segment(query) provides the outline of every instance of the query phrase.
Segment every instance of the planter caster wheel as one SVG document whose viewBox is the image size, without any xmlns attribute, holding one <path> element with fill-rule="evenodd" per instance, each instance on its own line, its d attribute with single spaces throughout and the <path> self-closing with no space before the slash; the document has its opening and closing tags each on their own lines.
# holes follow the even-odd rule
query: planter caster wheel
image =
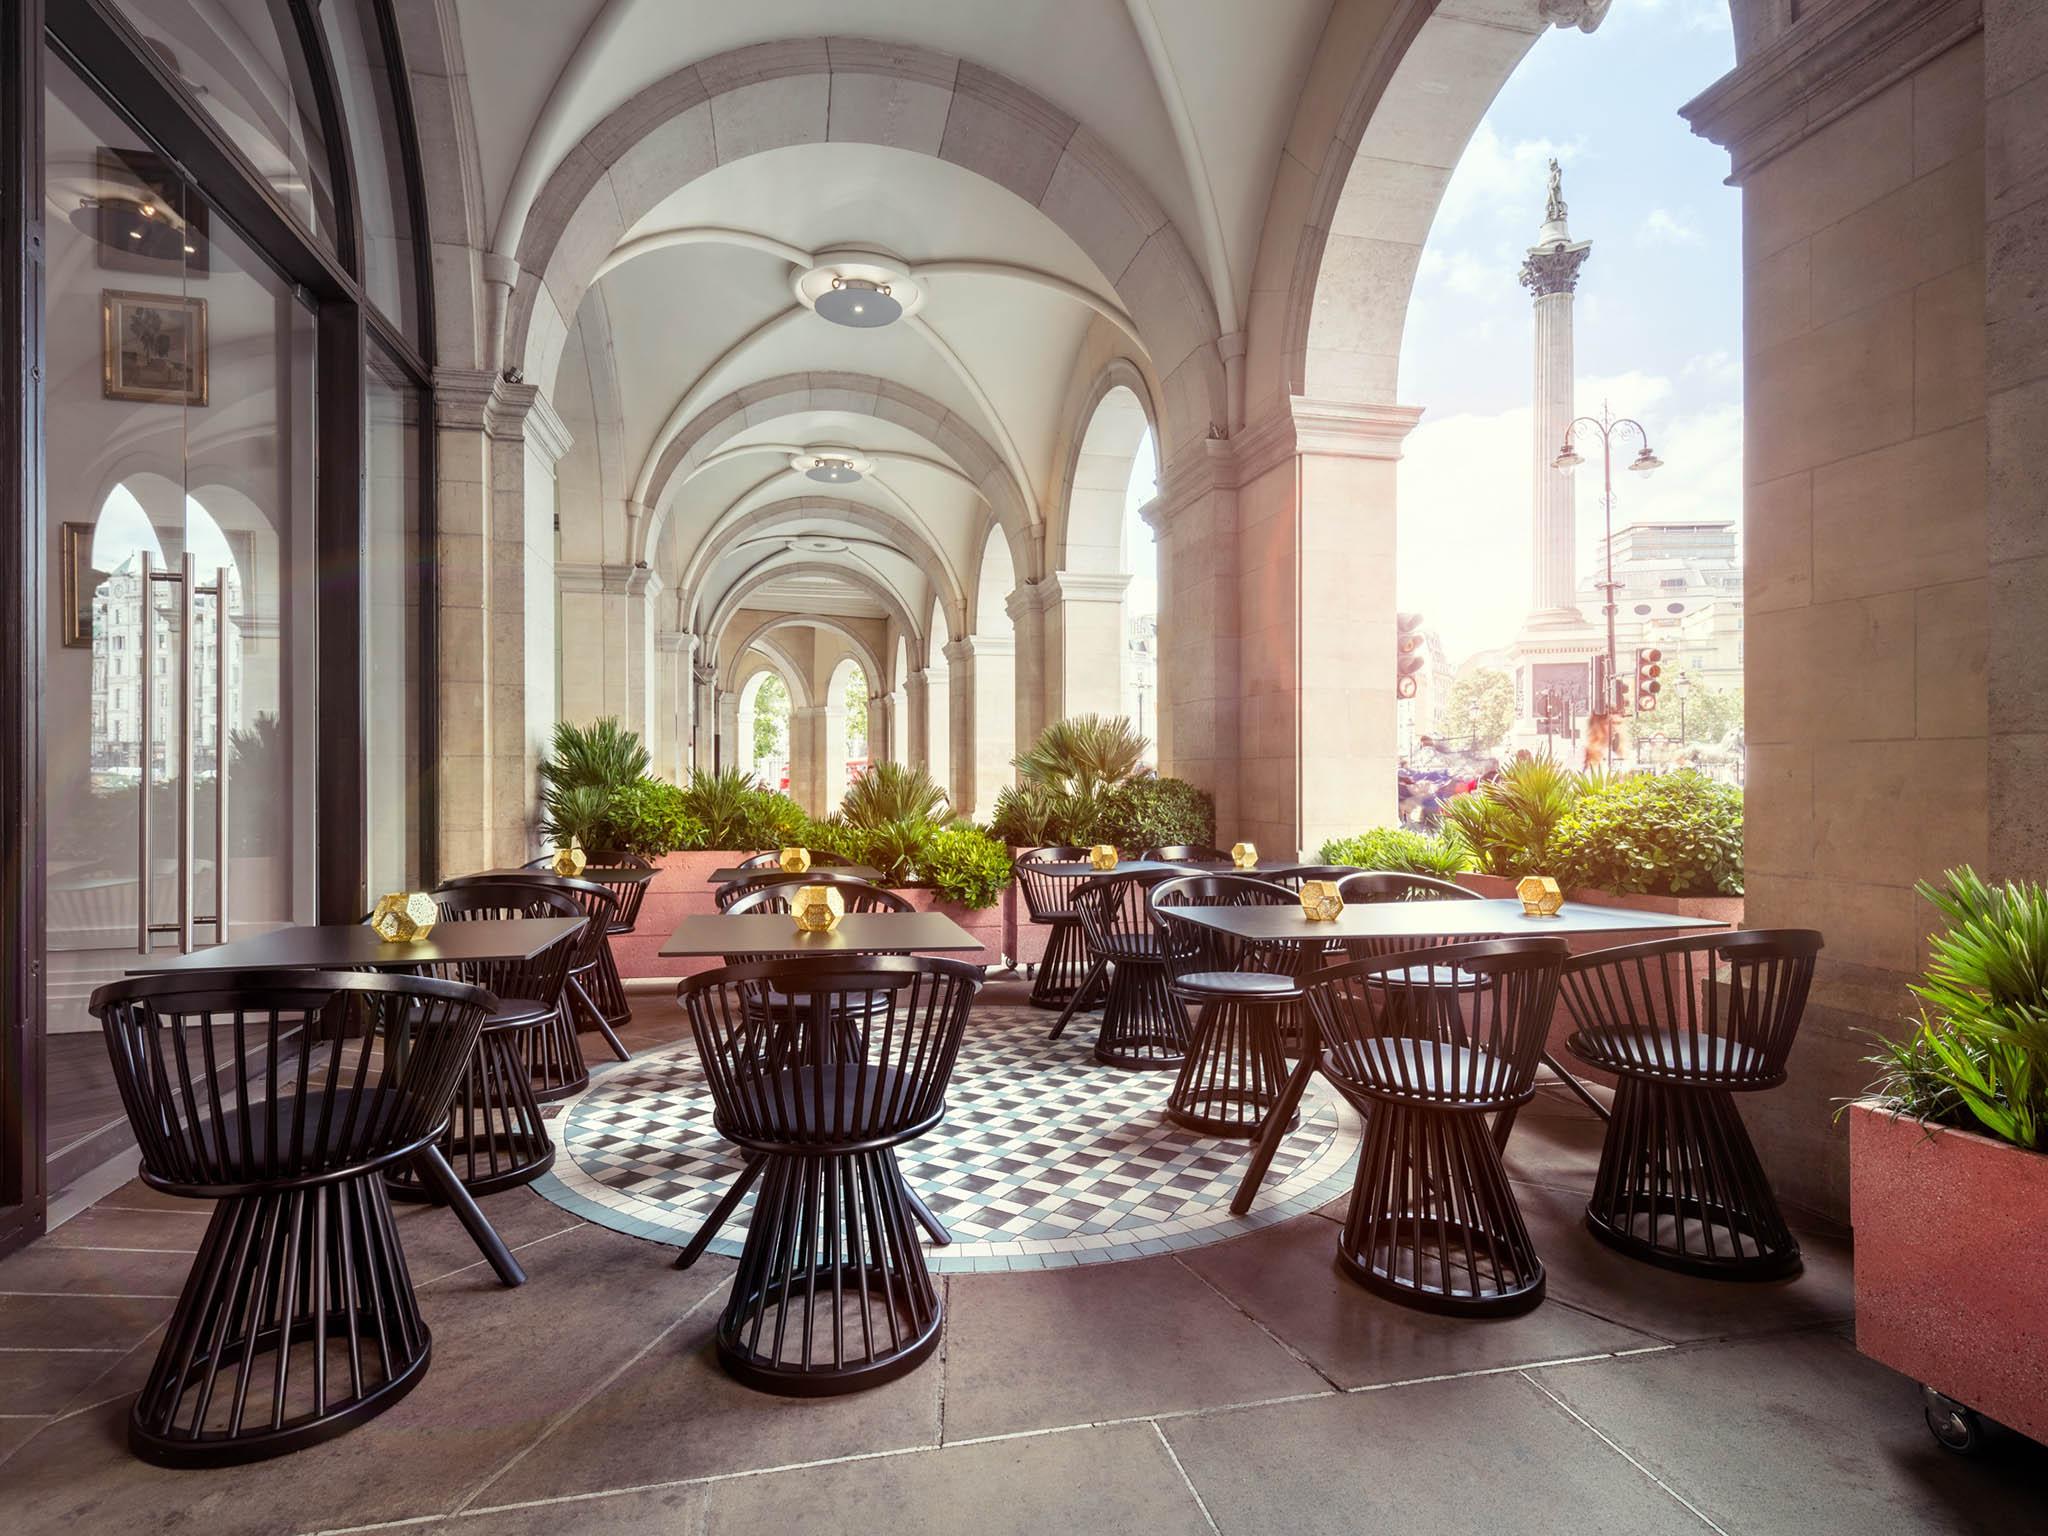
<svg viewBox="0 0 2048 1536">
<path fill-rule="evenodd" d="M 1983 1420 L 1977 1412 L 1928 1386 L 1923 1386 L 1924 1417 L 1931 1433 L 1944 1449 L 1961 1456 L 1975 1456 L 1983 1447 L 1985 1437 Z"/>
</svg>

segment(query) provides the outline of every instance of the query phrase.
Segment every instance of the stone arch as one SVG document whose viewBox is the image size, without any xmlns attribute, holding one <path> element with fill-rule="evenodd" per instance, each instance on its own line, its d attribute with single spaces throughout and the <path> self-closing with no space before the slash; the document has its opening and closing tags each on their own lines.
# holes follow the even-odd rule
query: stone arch
<svg viewBox="0 0 2048 1536">
<path fill-rule="evenodd" d="M 402 5 L 393 7 L 410 89 L 419 148 L 426 225 L 421 235 L 430 241 L 434 257 L 432 293 L 433 359 L 442 368 L 489 367 L 483 340 L 488 333 L 482 263 L 488 246 L 480 152 L 454 9 L 437 5 Z"/>
<path fill-rule="evenodd" d="M 891 676 L 888 681 L 889 712 L 887 738 L 889 759 L 901 765 L 910 763 L 907 726 L 910 661 L 907 635 L 899 630 L 896 635 Z"/>
<path fill-rule="evenodd" d="M 1107 550 L 1113 562 L 1121 548 L 1123 505 L 1138 449 L 1148 429 L 1158 442 L 1158 418 L 1143 373 L 1131 360 L 1119 356 L 1098 372 L 1065 435 L 1069 445 L 1057 490 L 1059 519 L 1049 536 L 1049 566 L 1054 570 L 1099 572 L 1120 569 L 1118 564 L 1095 563 L 1076 555 L 1079 550 Z M 1113 492 L 1114 504 L 1085 496 L 1077 509 L 1076 492 L 1090 490 Z M 1082 537 L 1077 545 L 1077 524 Z"/>
<path fill-rule="evenodd" d="M 880 661 L 868 643 L 855 630 L 831 616 L 783 613 L 771 615 L 743 633 L 732 647 L 719 647 L 721 677 L 727 679 L 719 685 L 727 691 L 734 691 L 749 650 L 776 656 L 785 670 L 794 669 L 802 681 L 801 696 L 792 692 L 799 707 L 812 707 L 825 703 L 825 688 L 819 685 L 807 667 L 797 667 L 785 651 L 772 645 L 770 638 L 783 629 L 808 628 L 830 633 L 844 642 L 870 676 L 880 676 Z"/>
<path fill-rule="evenodd" d="M 740 433 L 773 420 L 808 411 L 833 411 L 872 417 L 914 433 L 950 461 L 976 489 L 1009 539 L 1013 558 L 1021 570 L 1034 570 L 1037 563 L 1038 521 L 1003 460 L 986 438 L 932 397 L 872 375 L 832 372 L 784 374 L 733 392 L 707 405 L 660 450 L 648 486 L 642 528 L 635 537 L 635 559 L 654 546 L 669 512 L 675 488 Z"/>
<path fill-rule="evenodd" d="M 532 202 L 521 234 L 502 336 L 505 362 L 543 385 L 551 378 L 569 322 L 602 262 L 631 228 L 664 198 L 717 166 L 787 145 L 832 140 L 878 144 L 942 159 L 984 177 L 1036 206 L 1089 256 L 1131 316 L 1162 379 L 1178 379 L 1173 437 L 1194 440 L 1228 419 L 1216 308 L 1196 260 L 1163 209 L 1105 141 L 1029 88 L 984 66 L 921 47 L 847 38 L 777 40 L 738 48 L 672 72 L 614 109 L 561 158 Z"/>
<path fill-rule="evenodd" d="M 958 575 L 943 550 L 921 527 L 896 514 L 837 496 L 796 496 L 744 511 L 733 508 L 712 524 L 683 567 L 678 586 L 683 595 L 682 611 L 687 621 L 705 573 L 714 568 L 720 556 L 744 535 L 756 534 L 782 523 L 820 515 L 848 522 L 890 539 L 894 547 L 922 571 L 933 592 L 941 597 L 947 635 L 955 636 L 965 632 L 967 601 Z"/>
<path fill-rule="evenodd" d="M 1248 336 L 1247 417 L 1253 421 L 1279 407 L 1286 397 L 1395 404 L 1401 333 L 1417 265 L 1448 178 L 1492 100 L 1547 26 L 1539 0 L 1396 0 L 1390 17 L 1360 0 L 1339 0 L 1304 90 L 1269 212 L 1253 283 L 1253 313 L 1272 316 Z"/>
<path fill-rule="evenodd" d="M 900 596 L 863 567 L 840 564 L 818 555 L 806 559 L 771 560 L 754 569 L 720 598 L 705 631 L 716 639 L 728 627 L 734 614 L 744 607 L 746 598 L 771 580 L 788 575 L 828 575 L 845 581 L 871 596 L 884 607 L 886 615 L 921 644 L 924 633 L 913 624 Z M 796 620 L 826 624 L 824 615 L 791 615 Z M 883 675 L 877 665 L 872 675 Z"/>
<path fill-rule="evenodd" d="M 947 655 L 948 647 L 927 643 L 924 661 L 925 681 L 925 766 L 935 781 L 951 790 L 951 722 L 950 667 Z M 936 639 L 938 625 L 942 617 L 942 605 L 934 598 L 930 636 Z M 964 639 L 964 632 L 953 637 L 956 642 Z"/>
<path fill-rule="evenodd" d="M 863 691 L 873 696 L 881 679 L 850 650 L 834 666 L 826 681 L 825 748 L 825 789 L 827 799 L 835 802 L 844 795 L 852 756 L 845 702 L 846 687 L 852 680 L 848 670 L 861 676 Z M 868 730 L 872 736 L 873 722 L 870 718 Z M 863 751 L 868 754 L 868 743 L 864 740 Z"/>
<path fill-rule="evenodd" d="M 791 680 L 793 668 L 768 648 L 756 645 L 742 658 L 737 673 L 735 725 L 736 737 L 733 746 L 734 765 L 752 776 L 760 766 L 754 755 L 754 727 L 758 712 L 759 685 L 771 675 L 782 681 L 793 714 L 800 696 L 799 686 Z M 794 751 L 794 732 L 785 725 L 786 750 Z"/>
</svg>

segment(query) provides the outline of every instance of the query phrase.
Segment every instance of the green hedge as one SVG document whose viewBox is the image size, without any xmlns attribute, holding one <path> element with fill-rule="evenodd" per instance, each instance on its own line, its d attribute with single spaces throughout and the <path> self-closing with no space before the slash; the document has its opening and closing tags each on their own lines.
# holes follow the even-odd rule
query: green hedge
<svg viewBox="0 0 2048 1536">
<path fill-rule="evenodd" d="M 1455 838 L 1402 827 L 1382 827 L 1348 838 L 1326 840 L 1319 851 L 1318 860 L 1325 865 L 1349 865 L 1368 870 L 1412 873 L 1445 878 L 1474 870 L 1476 864 L 1469 851 Z"/>
<path fill-rule="evenodd" d="M 1551 835 L 1552 874 L 1567 888 L 1587 887 L 1617 894 L 1696 895 L 1735 895 L 1743 893 L 1742 845 L 1743 799 L 1741 791 L 1689 768 L 1670 773 L 1633 775 L 1596 784 L 1578 795 Z"/>
</svg>

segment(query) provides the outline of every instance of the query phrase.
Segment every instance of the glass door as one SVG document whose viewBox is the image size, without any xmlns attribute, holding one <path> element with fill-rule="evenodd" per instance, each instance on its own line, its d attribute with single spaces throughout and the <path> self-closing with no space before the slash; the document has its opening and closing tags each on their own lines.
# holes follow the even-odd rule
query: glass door
<svg viewBox="0 0 2048 1536">
<path fill-rule="evenodd" d="M 313 482 L 315 323 L 312 312 L 190 185 L 77 76 L 52 56 L 45 81 L 48 292 L 45 324 L 50 630 L 45 650 L 48 1012 L 46 1072 L 50 1187 L 54 1190 L 125 1143 L 125 1127 L 87 1001 L 93 988 L 122 974 L 137 954 L 200 948 L 312 916 L 316 568 Z"/>
</svg>

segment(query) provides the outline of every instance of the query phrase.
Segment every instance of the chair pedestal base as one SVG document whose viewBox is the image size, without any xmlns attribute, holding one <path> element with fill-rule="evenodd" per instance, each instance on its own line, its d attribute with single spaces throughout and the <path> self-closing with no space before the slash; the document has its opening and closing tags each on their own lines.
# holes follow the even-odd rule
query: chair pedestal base
<svg viewBox="0 0 2048 1536">
<path fill-rule="evenodd" d="M 1076 918 L 1046 924 L 1049 930 L 1046 949 L 1037 969 L 1029 999 L 1031 1006 L 1050 1009 L 1063 1009 L 1085 980 L 1089 969 L 1084 936 Z M 1091 1000 L 1083 998 L 1083 1007 L 1088 1006 Z"/>
<path fill-rule="evenodd" d="M 1634 1258 L 1683 1273 L 1708 1278 L 1774 1280 L 1797 1273 L 1802 1267 L 1800 1249 L 1786 1224 L 1729 1091 L 1676 1086 L 1624 1075 L 1619 1082 L 1585 1223 L 1599 1240 Z"/>
<path fill-rule="evenodd" d="M 1441 1111 L 1368 1096 L 1339 1080 L 1338 1086 L 1366 1117 L 1365 1141 L 1337 1253 L 1349 1276 L 1381 1296 L 1421 1310 L 1464 1316 L 1510 1316 L 1533 1309 L 1544 1297 L 1546 1278 L 1489 1132 L 1485 1114 Z"/>
<path fill-rule="evenodd" d="M 544 1028 L 545 1024 L 488 1028 L 481 1036 L 451 1110 L 449 1126 L 438 1145 L 465 1189 L 477 1197 L 531 1183 L 552 1167 L 557 1152 L 535 1098 L 525 1061 L 532 1054 L 521 1038 Z M 438 1201 L 439 1196 L 423 1183 L 416 1166 L 409 1161 L 385 1169 L 384 1182 L 394 1198 L 411 1201 Z"/>
<path fill-rule="evenodd" d="M 719 1322 L 716 1340 L 721 1365 L 738 1381 L 759 1391 L 805 1397 L 841 1394 L 887 1383 L 909 1372 L 937 1349 L 943 1325 L 943 1306 L 919 1243 L 917 1222 L 892 1148 L 811 1156 L 777 1152 L 762 1156 L 760 1191 L 729 1300 Z"/>
<path fill-rule="evenodd" d="M 1111 967 L 1094 1055 L 1102 1064 L 1137 1070 L 1178 1069 L 1187 1057 L 1190 1031 L 1185 1008 L 1171 992 L 1164 964 L 1117 960 Z"/>
<path fill-rule="evenodd" d="M 215 1208 L 149 1378 L 130 1411 L 128 1437 L 135 1454 L 157 1465 L 191 1468 L 240 1464 L 285 1454 L 332 1438 L 391 1407 L 416 1385 L 431 1360 L 431 1335 L 421 1316 L 383 1186 L 375 1171 L 320 1186 L 222 1199 Z"/>
<path fill-rule="evenodd" d="M 1280 1003 L 1214 999 L 1201 1004 L 1193 1025 L 1192 1041 L 1164 1111 L 1169 1119 L 1187 1129 L 1217 1137 L 1250 1139 L 1258 1136 L 1284 1092 L 1289 1070 L 1278 1043 L 1277 1020 Z"/>
</svg>

